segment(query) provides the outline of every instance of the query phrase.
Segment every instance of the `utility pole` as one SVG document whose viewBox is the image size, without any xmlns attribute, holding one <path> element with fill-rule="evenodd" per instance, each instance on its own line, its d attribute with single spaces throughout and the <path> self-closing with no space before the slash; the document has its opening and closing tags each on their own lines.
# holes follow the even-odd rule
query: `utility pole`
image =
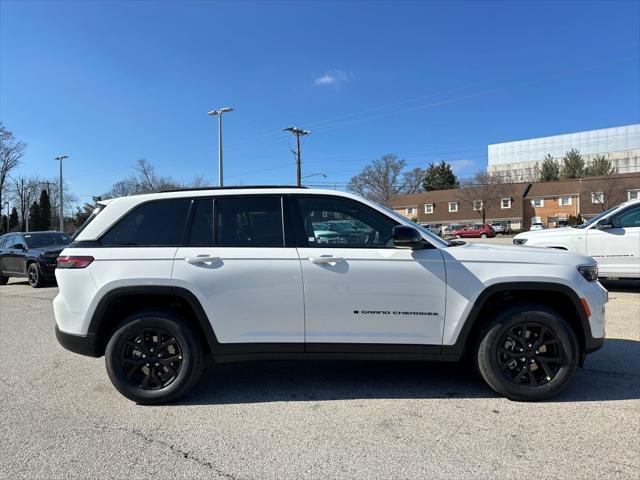
<svg viewBox="0 0 640 480">
<path fill-rule="evenodd" d="M 221 187 L 223 186 L 223 161 L 222 138 L 222 114 L 224 113 L 233 111 L 234 109 L 230 107 L 224 107 L 219 109 L 208 112 L 208 116 L 218 116 L 218 134 L 219 138 L 218 149 L 218 186 Z"/>
<path fill-rule="evenodd" d="M 301 152 L 300 137 L 303 136 L 309 135 L 311 132 L 307 130 L 300 129 L 296 127 L 292 126 L 285 129 L 282 131 L 289 131 L 296 136 L 297 147 L 296 152 L 296 161 L 297 169 L 296 180 L 296 184 L 298 187 L 302 186 L 301 156 Z"/>
<path fill-rule="evenodd" d="M 63 172 L 62 161 L 69 157 L 66 155 L 62 155 L 54 158 L 60 162 L 59 177 L 59 226 L 60 232 L 64 233 L 64 225 L 63 202 Z"/>
</svg>

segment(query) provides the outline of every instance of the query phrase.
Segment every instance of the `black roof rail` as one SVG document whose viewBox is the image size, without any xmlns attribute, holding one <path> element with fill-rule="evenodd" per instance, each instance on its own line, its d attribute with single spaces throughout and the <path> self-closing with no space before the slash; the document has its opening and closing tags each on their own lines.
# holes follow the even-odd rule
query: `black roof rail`
<svg viewBox="0 0 640 480">
<path fill-rule="evenodd" d="M 154 192 L 139 192 L 139 194 L 152 193 L 167 193 L 172 192 L 191 191 L 214 190 L 254 189 L 262 189 L 285 188 L 289 188 L 304 189 L 308 188 L 304 186 L 288 185 L 240 185 L 236 186 L 228 186 L 218 187 L 214 186 L 204 187 L 180 188 L 172 189 L 164 189 Z"/>
</svg>

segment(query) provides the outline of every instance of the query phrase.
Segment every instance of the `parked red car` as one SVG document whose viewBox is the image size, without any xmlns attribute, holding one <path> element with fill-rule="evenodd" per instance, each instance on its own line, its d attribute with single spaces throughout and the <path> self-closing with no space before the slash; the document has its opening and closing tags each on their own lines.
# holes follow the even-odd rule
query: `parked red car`
<svg viewBox="0 0 640 480">
<path fill-rule="evenodd" d="M 463 237 L 472 238 L 492 238 L 496 236 L 494 229 L 488 224 L 477 224 L 467 226 L 461 229 L 454 230 L 452 233 L 453 236 L 457 238 L 465 238 Z"/>
</svg>

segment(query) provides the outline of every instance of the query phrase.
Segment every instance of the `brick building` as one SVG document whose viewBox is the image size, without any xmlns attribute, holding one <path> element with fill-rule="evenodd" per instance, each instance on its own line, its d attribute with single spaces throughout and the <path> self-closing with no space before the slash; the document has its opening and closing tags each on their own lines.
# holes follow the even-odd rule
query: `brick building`
<svg viewBox="0 0 640 480">
<path fill-rule="evenodd" d="M 499 222 L 507 224 L 512 230 L 528 229 L 533 221 L 542 223 L 549 227 L 554 227 L 579 214 L 584 218 L 589 218 L 615 205 L 627 200 L 640 198 L 640 173 L 630 173 L 603 177 L 591 177 L 578 180 L 546 182 L 505 184 L 500 196 L 492 204 L 486 207 L 486 223 Z M 460 189 L 451 189 L 405 195 L 394 198 L 389 206 L 402 215 L 423 224 L 468 224 L 482 222 L 482 213 L 475 202 L 471 202 L 460 194 Z"/>
</svg>

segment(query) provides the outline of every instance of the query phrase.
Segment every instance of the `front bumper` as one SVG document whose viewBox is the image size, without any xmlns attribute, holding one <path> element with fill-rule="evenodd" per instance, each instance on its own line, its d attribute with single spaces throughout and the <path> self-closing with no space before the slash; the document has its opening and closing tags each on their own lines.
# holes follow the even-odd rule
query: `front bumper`
<svg viewBox="0 0 640 480">
<path fill-rule="evenodd" d="M 94 334 L 78 335 L 67 333 L 60 330 L 56 324 L 55 331 L 56 337 L 61 346 L 68 350 L 78 354 L 93 357 L 98 357 L 103 355 L 102 350 L 98 344 L 96 336 Z"/>
</svg>

